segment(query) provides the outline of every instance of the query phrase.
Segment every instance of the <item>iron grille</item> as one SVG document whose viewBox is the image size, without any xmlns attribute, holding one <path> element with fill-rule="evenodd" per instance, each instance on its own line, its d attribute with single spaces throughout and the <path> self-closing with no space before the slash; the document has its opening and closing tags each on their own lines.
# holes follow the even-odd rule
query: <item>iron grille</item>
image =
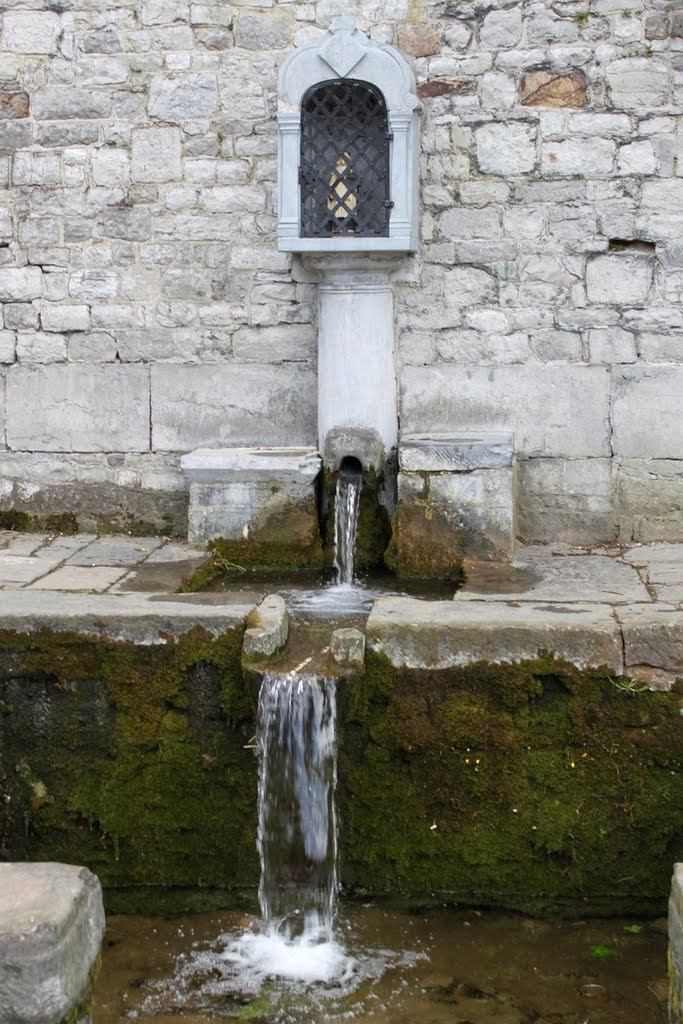
<svg viewBox="0 0 683 1024">
<path fill-rule="evenodd" d="M 338 79 L 316 85 L 305 94 L 302 104 L 301 161 L 300 174 L 303 237 L 352 235 L 357 236 L 388 236 L 390 207 L 389 154 L 389 135 L 386 104 L 381 92 L 371 84 L 362 81 Z"/>
</svg>

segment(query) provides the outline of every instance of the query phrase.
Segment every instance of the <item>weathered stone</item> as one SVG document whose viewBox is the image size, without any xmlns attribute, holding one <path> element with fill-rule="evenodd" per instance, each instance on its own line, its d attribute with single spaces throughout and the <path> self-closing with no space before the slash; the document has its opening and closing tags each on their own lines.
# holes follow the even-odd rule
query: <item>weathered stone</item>
<svg viewBox="0 0 683 1024">
<path fill-rule="evenodd" d="M 495 124 L 485 125 L 475 132 L 477 159 L 481 172 L 503 175 L 515 175 L 530 172 L 534 168 L 536 161 L 536 151 L 534 141 L 535 129 L 529 125 L 509 123 L 503 124 Z"/>
<path fill-rule="evenodd" d="M 281 362 L 302 361 L 315 357 L 316 341 L 312 327 L 305 324 L 295 324 L 258 328 L 241 327 L 233 337 L 233 351 L 235 359 L 239 361 L 270 362 Z"/>
<path fill-rule="evenodd" d="M 480 29 L 480 39 L 483 46 L 493 49 L 514 47 L 519 43 L 522 32 L 522 11 L 518 8 L 512 8 L 508 10 L 493 11 L 486 16 Z"/>
<path fill-rule="evenodd" d="M 468 93 L 472 91 L 472 83 L 466 79 L 450 77 L 437 77 L 418 85 L 417 94 L 420 99 L 429 99 L 457 93 Z"/>
<path fill-rule="evenodd" d="M 160 451 L 187 451 L 198 445 L 218 445 L 233 442 L 236 438 L 251 445 L 290 445 L 311 444 L 315 442 L 316 377 L 308 368 L 291 366 L 281 367 L 235 363 L 215 366 L 181 366 L 161 365 L 152 367 L 153 449 Z"/>
<path fill-rule="evenodd" d="M 636 666 L 647 666 L 667 671 L 677 676 L 683 676 L 683 612 L 665 606 L 650 603 L 637 604 L 617 609 L 617 617 L 621 625 L 624 641 L 625 662 L 627 669 Z"/>
<path fill-rule="evenodd" d="M 578 108 L 585 107 L 588 102 L 586 75 L 581 71 L 576 70 L 568 74 L 556 74 L 550 71 L 534 71 L 523 76 L 520 89 L 521 102 L 523 106 L 558 108 Z"/>
<path fill-rule="evenodd" d="M 541 167 L 543 172 L 547 174 L 586 176 L 612 174 L 617 144 L 612 139 L 597 139 L 583 140 L 574 138 L 564 141 L 547 143 L 542 146 Z"/>
<path fill-rule="evenodd" d="M 402 435 L 399 447 L 399 468 L 404 471 L 424 473 L 449 472 L 464 472 L 469 470 L 508 467 L 513 464 L 514 448 L 512 434 L 489 434 L 455 436 L 449 435 Z"/>
<path fill-rule="evenodd" d="M 255 13 L 245 11 L 239 13 L 235 35 L 235 45 L 248 50 L 273 49 L 280 49 L 290 44 L 293 25 L 290 11 L 274 10 Z"/>
<path fill-rule="evenodd" d="M 290 620 L 286 604 L 283 598 L 276 594 L 270 594 L 250 614 L 247 621 L 249 628 L 245 631 L 243 645 L 243 654 L 248 658 L 257 656 L 266 657 L 272 656 L 287 643 Z"/>
<path fill-rule="evenodd" d="M 587 294 L 590 302 L 636 306 L 645 302 L 652 286 L 654 267 L 654 260 L 650 255 L 626 253 L 601 254 L 593 257 L 587 262 L 586 275 Z"/>
<path fill-rule="evenodd" d="M 110 115 L 112 103 L 110 96 L 105 92 L 60 86 L 56 86 L 43 89 L 35 93 L 33 100 L 33 116 L 39 120 L 56 120 L 102 118 Z"/>
<path fill-rule="evenodd" d="M 680 458 L 681 426 L 683 419 L 683 367 L 670 367 L 635 366 L 622 368 L 613 380 L 613 449 L 615 454 L 637 458 L 667 459 Z"/>
<path fill-rule="evenodd" d="M 217 77 L 209 74 L 198 75 L 186 75 L 177 79 L 157 78 L 153 80 L 150 92 L 149 113 L 151 117 L 177 124 L 211 118 L 216 112 L 218 102 Z"/>
<path fill-rule="evenodd" d="M 526 548 L 514 561 L 511 568 L 497 580 L 495 576 L 469 574 L 465 584 L 455 595 L 455 601 L 487 602 L 491 601 L 544 602 L 551 604 L 595 603 L 616 605 L 647 601 L 650 596 L 635 569 L 612 558 L 599 555 L 548 554 L 546 549 Z"/>
<path fill-rule="evenodd" d="M 131 179 L 135 182 L 165 182 L 179 180 L 182 174 L 181 165 L 181 141 L 179 128 L 143 128 L 134 130 L 132 134 Z"/>
<path fill-rule="evenodd" d="M 619 327 L 606 327 L 588 331 L 588 338 L 590 359 L 590 363 L 634 363 L 637 359 L 637 353 L 634 334 Z"/>
<path fill-rule="evenodd" d="M 87 868 L 51 863 L 2 863 L 0 867 L 0 1020 L 3 1024 L 60 1024 L 88 998 L 91 973 L 95 967 L 105 929 L 104 909 L 99 881 Z"/>
<path fill-rule="evenodd" d="M 19 332 L 17 336 L 16 354 L 18 362 L 25 363 L 48 363 L 65 361 L 67 353 L 65 337 L 61 334 L 36 332 L 27 333 Z"/>
<path fill-rule="evenodd" d="M 608 458 L 570 459 L 551 458 L 533 458 L 519 462 L 519 507 L 518 528 L 520 539 L 527 543 L 544 542 L 585 546 L 613 541 L 617 535 L 617 528 L 612 460 Z"/>
<path fill-rule="evenodd" d="M 48 152 L 19 152 L 14 156 L 12 171 L 12 184 L 17 185 L 47 185 L 62 184 L 62 163 L 60 154 Z"/>
<path fill-rule="evenodd" d="M 43 292 L 43 275 L 41 269 L 37 267 L 14 268 L 10 267 L 0 267 L 0 301 L 9 303 L 18 302 L 29 302 L 34 299 L 42 297 Z"/>
<path fill-rule="evenodd" d="M 320 471 L 321 459 L 314 449 L 258 448 L 218 448 L 214 449 L 199 449 L 181 458 L 181 467 L 189 483 L 190 498 L 189 521 L 189 538 L 194 544 L 219 537 L 234 541 L 255 541 L 267 543 L 275 560 L 277 548 L 292 543 L 315 539 L 318 530 L 315 493 L 315 481 Z"/>
<path fill-rule="evenodd" d="M 609 373 L 602 367 L 541 365 L 537 366 L 465 367 L 445 364 L 437 367 L 405 367 L 402 376 L 402 429 L 410 433 L 460 431 L 513 431 L 518 456 L 571 456 L 607 455 L 610 451 L 606 429 L 609 409 Z M 582 418 L 578 422 L 571 410 L 582 408 Z"/>
<path fill-rule="evenodd" d="M 61 19 L 58 14 L 46 11 L 10 11 L 5 12 L 3 18 L 1 42 L 2 49 L 21 54 L 54 54 L 57 50 L 62 27 Z"/>
<path fill-rule="evenodd" d="M 26 121 L 0 121 L 0 157 L 11 155 L 19 150 L 30 146 L 33 140 L 33 128 L 31 123 Z"/>
<path fill-rule="evenodd" d="M 627 57 L 613 61 L 608 65 L 605 74 L 609 96 L 614 107 L 627 109 L 650 108 L 666 104 L 669 98 L 668 75 L 666 65 L 660 59 L 649 57 Z"/>
<path fill-rule="evenodd" d="M 497 601 L 494 615 L 490 606 L 480 602 L 436 601 L 427 602 L 403 597 L 385 597 L 375 602 L 367 623 L 366 634 L 369 648 L 385 656 L 395 668 L 441 669 L 484 661 L 495 663 L 520 661 L 538 657 L 541 652 L 549 652 L 582 668 L 604 666 L 612 673 L 620 675 L 623 670 L 620 631 L 609 610 L 601 605 L 576 605 L 569 609 L 543 607 L 540 603 L 513 606 L 506 601 Z"/>
<path fill-rule="evenodd" d="M 151 218 L 148 210 L 144 209 L 109 209 L 102 217 L 100 221 L 100 230 L 103 237 L 119 238 L 134 241 L 145 241 L 151 237 Z"/>
<path fill-rule="evenodd" d="M 619 459 L 616 468 L 618 493 L 617 506 L 619 511 L 620 533 L 623 540 L 647 543 L 657 540 L 683 540 L 683 470 L 679 456 L 671 460 L 643 458 L 639 459 Z"/>
<path fill-rule="evenodd" d="M 434 22 L 399 24 L 398 29 L 398 40 L 399 48 L 415 57 L 423 57 L 435 55 L 440 52 L 442 31 L 441 26 Z"/>
<path fill-rule="evenodd" d="M 30 103 L 28 94 L 24 92 L 14 92 L 4 89 L 0 89 L 0 119 L 5 120 L 11 120 L 25 118 L 29 116 Z"/>
<path fill-rule="evenodd" d="M 7 439 L 10 449 L 33 451 L 144 451 L 149 449 L 149 371 L 145 367 L 76 364 L 71 366 L 11 367 L 8 372 L 7 391 Z"/>
<path fill-rule="evenodd" d="M 364 667 L 365 657 L 365 635 L 357 628 L 340 628 L 333 631 L 330 643 L 330 652 L 334 661 L 340 665 L 356 669 Z"/>
</svg>

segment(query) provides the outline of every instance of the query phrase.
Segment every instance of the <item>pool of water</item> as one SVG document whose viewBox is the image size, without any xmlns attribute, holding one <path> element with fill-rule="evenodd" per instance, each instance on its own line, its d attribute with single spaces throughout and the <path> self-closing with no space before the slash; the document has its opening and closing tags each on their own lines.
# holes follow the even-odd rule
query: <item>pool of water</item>
<svg viewBox="0 0 683 1024">
<path fill-rule="evenodd" d="M 234 912 L 193 915 L 175 919 L 110 917 L 103 952 L 103 968 L 95 987 L 94 1024 L 121 1024 L 136 1021 L 152 1024 L 206 1024 L 223 1021 L 249 1021 L 258 1024 L 312 1024 L 352 1022 L 379 1024 L 664 1024 L 666 1017 L 666 950 L 665 923 L 627 920 L 543 921 L 494 912 L 441 910 L 409 914 L 372 905 L 345 904 L 338 920 L 335 944 L 303 950 L 263 939 L 254 920 Z"/>
</svg>

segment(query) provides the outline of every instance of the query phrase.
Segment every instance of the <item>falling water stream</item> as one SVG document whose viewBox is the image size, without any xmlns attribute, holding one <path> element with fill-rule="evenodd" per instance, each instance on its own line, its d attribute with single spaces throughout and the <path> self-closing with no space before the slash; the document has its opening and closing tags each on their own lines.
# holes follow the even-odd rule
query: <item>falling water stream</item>
<svg viewBox="0 0 683 1024">
<path fill-rule="evenodd" d="M 337 480 L 335 504 L 334 557 L 338 585 L 351 585 L 354 581 L 354 561 L 358 514 L 362 478 L 359 472 L 342 469 Z"/>
</svg>

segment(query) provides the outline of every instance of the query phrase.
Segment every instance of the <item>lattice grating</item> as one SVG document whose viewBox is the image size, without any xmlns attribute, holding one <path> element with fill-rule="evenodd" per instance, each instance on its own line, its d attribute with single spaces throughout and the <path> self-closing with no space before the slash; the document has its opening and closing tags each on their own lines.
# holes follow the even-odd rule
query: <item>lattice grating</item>
<svg viewBox="0 0 683 1024">
<path fill-rule="evenodd" d="M 390 199 L 389 186 L 389 134 L 385 100 L 377 88 L 363 81 L 339 79 L 313 87 L 304 97 L 302 106 L 301 181 L 302 230 L 304 237 L 347 235 L 364 236 L 387 236 L 389 232 Z"/>
</svg>

